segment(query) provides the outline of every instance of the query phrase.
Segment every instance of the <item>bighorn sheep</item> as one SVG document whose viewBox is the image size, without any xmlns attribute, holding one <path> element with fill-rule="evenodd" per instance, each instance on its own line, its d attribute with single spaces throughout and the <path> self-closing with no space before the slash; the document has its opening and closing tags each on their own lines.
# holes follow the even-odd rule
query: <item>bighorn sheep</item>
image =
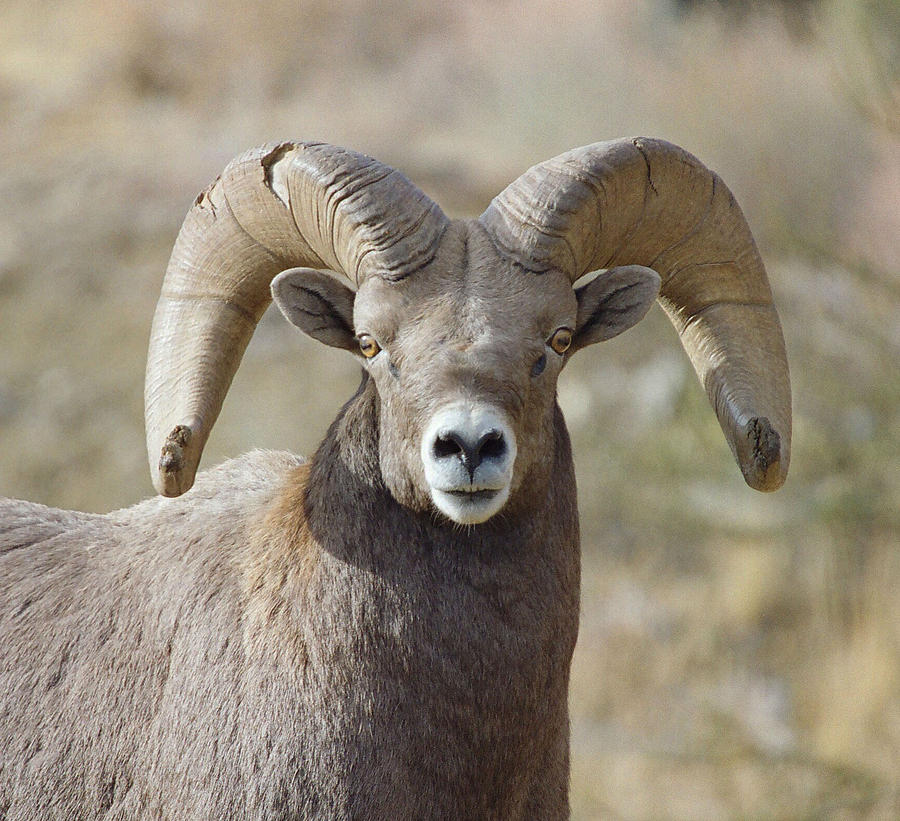
<svg viewBox="0 0 900 821">
<path fill-rule="evenodd" d="M 167 497 L 191 489 L 202 449 L 270 292 L 289 320 L 323 343 L 353 351 L 364 367 L 360 389 L 340 412 L 311 462 L 282 453 L 255 452 L 199 475 L 195 488 L 178 499 L 156 498 L 105 516 L 58 511 L 25 502 L 0 504 L 0 819 L 563 819 L 568 814 L 568 671 L 579 622 L 579 525 L 569 436 L 555 399 L 559 371 L 576 350 L 617 334 L 640 320 L 656 295 L 678 330 L 749 484 L 763 491 L 781 486 L 789 464 L 790 385 L 780 325 L 759 255 L 743 215 L 723 181 L 682 149 L 655 139 L 620 140 L 579 148 L 530 169 L 497 197 L 477 220 L 452 221 L 399 172 L 359 154 L 319 143 L 284 143 L 248 151 L 229 165 L 189 211 L 172 254 L 153 325 L 146 388 L 147 441 L 156 488 Z M 605 271 L 583 287 L 572 286 L 588 271 Z M 341 272 L 355 292 L 324 271 Z"/>
</svg>

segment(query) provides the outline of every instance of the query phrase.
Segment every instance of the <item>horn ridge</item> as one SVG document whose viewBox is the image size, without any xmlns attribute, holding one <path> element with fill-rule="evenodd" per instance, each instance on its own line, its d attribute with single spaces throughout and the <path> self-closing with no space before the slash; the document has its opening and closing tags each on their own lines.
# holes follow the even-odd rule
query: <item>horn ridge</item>
<svg viewBox="0 0 900 821">
<path fill-rule="evenodd" d="M 749 485 L 767 491 L 782 485 L 789 465 L 791 426 L 791 391 L 783 335 L 764 266 L 738 202 L 721 178 L 688 152 L 663 140 L 640 137 L 591 144 L 565 153 L 529 169 L 493 200 L 479 219 L 502 252 L 529 270 L 559 269 L 574 281 L 590 271 L 635 264 L 654 268 L 662 279 L 659 301 L 675 327 L 714 408 L 726 438 Z M 774 442 L 779 443 L 777 459 L 773 454 Z"/>
<path fill-rule="evenodd" d="M 359 284 L 369 275 L 407 276 L 434 256 L 447 222 L 441 210 L 403 175 L 367 156 L 323 143 L 282 141 L 253 148 L 236 157 L 196 199 L 182 225 L 168 265 L 152 327 L 145 384 L 145 413 L 148 455 L 155 488 L 164 495 L 180 495 L 192 486 L 201 453 L 253 331 L 271 301 L 270 282 L 280 271 L 292 267 L 336 270 Z"/>
</svg>

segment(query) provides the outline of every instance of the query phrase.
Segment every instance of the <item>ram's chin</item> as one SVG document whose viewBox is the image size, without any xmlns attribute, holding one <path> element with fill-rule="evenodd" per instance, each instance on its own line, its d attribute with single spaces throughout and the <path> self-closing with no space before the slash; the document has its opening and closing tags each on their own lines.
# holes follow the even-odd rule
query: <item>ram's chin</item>
<svg viewBox="0 0 900 821">
<path fill-rule="evenodd" d="M 433 503 L 441 513 L 454 522 L 463 525 L 473 525 L 485 522 L 501 510 L 509 497 L 509 486 L 498 489 L 446 491 L 431 488 L 431 494 Z"/>
</svg>

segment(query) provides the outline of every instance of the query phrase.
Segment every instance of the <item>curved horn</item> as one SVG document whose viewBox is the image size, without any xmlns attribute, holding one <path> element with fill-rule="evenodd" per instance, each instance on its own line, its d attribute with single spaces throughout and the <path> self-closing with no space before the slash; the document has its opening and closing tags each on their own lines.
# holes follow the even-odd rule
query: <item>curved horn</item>
<svg viewBox="0 0 900 821">
<path fill-rule="evenodd" d="M 191 487 L 203 447 L 252 333 L 271 300 L 269 286 L 276 273 L 294 266 L 340 270 L 358 285 L 370 275 L 400 280 L 432 259 L 447 221 L 440 209 L 400 173 L 361 154 L 318 143 L 281 143 L 254 148 L 232 161 L 210 187 L 200 194 L 184 220 L 168 266 L 152 327 L 145 384 L 145 422 L 151 472 L 157 492 L 176 497 Z"/>
<path fill-rule="evenodd" d="M 653 268 L 663 278 L 659 301 L 675 326 L 715 410 L 724 433 L 748 484 L 759 490 L 775 490 L 783 484 L 789 465 L 791 426 L 790 384 L 783 335 L 764 267 L 741 210 L 722 180 L 686 151 L 664 141 L 640 138 L 592 144 L 566 153 L 530 169 L 495 198 L 480 218 L 502 251 L 528 269 L 539 272 L 553 268 L 567 272 L 573 281 L 588 272 L 633 263 Z"/>
</svg>

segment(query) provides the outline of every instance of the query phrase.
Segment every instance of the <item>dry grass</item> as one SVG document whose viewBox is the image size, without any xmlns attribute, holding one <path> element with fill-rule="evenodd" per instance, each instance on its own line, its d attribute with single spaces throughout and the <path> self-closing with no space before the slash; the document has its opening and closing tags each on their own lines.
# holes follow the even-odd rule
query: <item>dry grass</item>
<svg viewBox="0 0 900 821">
<path fill-rule="evenodd" d="M 654 134 L 685 145 L 722 173 L 741 201 L 767 258 L 787 337 L 795 389 L 795 446 L 790 483 L 773 497 L 745 489 L 710 412 L 661 312 L 653 312 L 640 329 L 576 359 L 560 390 L 577 448 L 585 549 L 583 617 L 572 682 L 573 812 L 578 819 L 889 819 L 900 817 L 900 329 L 900 145 L 873 117 L 892 93 L 869 100 L 871 71 L 841 3 L 805 39 L 789 36 L 774 14 L 751 14 L 738 23 L 709 11 L 679 21 L 664 0 L 437 4 L 268 0 L 253 10 L 235 0 L 154 4 L 136 0 L 71 0 L 54 4 L 6 0 L 0 12 L 0 444 L 0 492 L 65 507 L 106 511 L 150 494 L 140 421 L 143 359 L 153 305 L 174 235 L 192 197 L 235 153 L 252 144 L 286 136 L 314 136 L 362 149 L 402 168 L 453 213 L 473 213 L 526 166 L 570 147 L 623 134 Z M 258 445 L 310 451 L 357 378 L 352 363 L 297 336 L 274 316 L 264 318 L 211 442 L 206 464 Z M 834 77 L 862 77 L 847 96 Z"/>
</svg>

